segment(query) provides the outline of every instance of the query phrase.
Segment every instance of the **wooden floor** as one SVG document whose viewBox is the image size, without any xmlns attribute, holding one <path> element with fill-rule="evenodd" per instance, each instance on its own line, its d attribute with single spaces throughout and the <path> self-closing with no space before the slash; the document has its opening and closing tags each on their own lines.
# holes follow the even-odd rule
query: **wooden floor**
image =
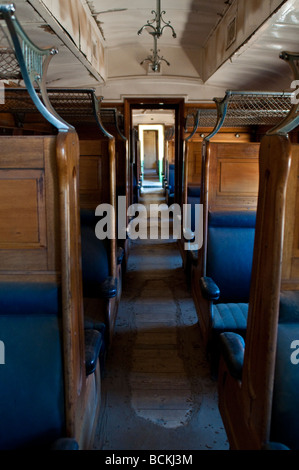
<svg viewBox="0 0 299 470">
<path fill-rule="evenodd" d="M 201 347 L 196 313 L 190 293 L 187 288 L 180 255 L 176 242 L 170 238 L 166 240 L 132 240 L 127 274 L 118 316 L 115 336 L 108 359 L 102 394 L 102 414 L 98 429 L 95 449 L 112 450 L 141 450 L 178 449 L 221 450 L 228 449 L 228 443 L 218 409 L 216 384 L 210 377 L 210 371 Z M 156 186 L 152 191 L 148 187 L 144 189 L 139 202 L 149 208 L 149 204 L 164 202 L 164 192 Z M 145 185 L 150 187 L 150 178 Z"/>
</svg>

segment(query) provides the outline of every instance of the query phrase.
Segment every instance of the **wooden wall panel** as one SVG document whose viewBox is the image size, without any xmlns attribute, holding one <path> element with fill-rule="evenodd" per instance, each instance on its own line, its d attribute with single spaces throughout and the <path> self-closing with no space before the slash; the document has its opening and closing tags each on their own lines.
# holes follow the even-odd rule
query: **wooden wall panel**
<svg viewBox="0 0 299 470">
<path fill-rule="evenodd" d="M 285 225 L 284 236 L 284 246 L 282 272 L 282 289 L 299 289 L 299 220 L 298 216 L 299 212 L 299 145 L 292 145 L 292 160 L 287 190 Z"/>
<path fill-rule="evenodd" d="M 208 145 L 208 155 L 207 162 L 209 166 L 207 173 L 208 181 L 207 185 L 208 191 L 208 207 L 214 210 L 221 210 L 230 209 L 234 210 L 255 208 L 257 204 L 258 187 L 259 171 L 258 167 L 259 147 L 259 143 L 240 143 L 236 144 L 224 143 L 214 143 L 210 142 Z"/>
<path fill-rule="evenodd" d="M 80 140 L 80 204 L 82 208 L 95 209 L 100 203 L 109 203 L 110 199 L 109 190 L 109 167 L 108 144 L 108 140 Z"/>
<path fill-rule="evenodd" d="M 245 159 L 242 162 L 233 160 L 225 160 L 219 159 L 218 170 L 218 195 L 243 194 L 253 195 L 257 194 L 258 188 L 258 162 L 253 162 L 249 160 Z"/>
<path fill-rule="evenodd" d="M 29 177 L 23 170 L 7 171 L 0 170 L 0 198 L 1 202 L 0 209 L 0 217 L 1 221 L 0 230 L 0 247 L 4 247 L 18 245 L 23 248 L 43 246 L 45 242 L 45 216 L 44 207 L 43 174 L 38 171 L 32 171 Z"/>
<path fill-rule="evenodd" d="M 190 142 L 188 143 L 189 147 L 188 168 L 188 184 L 199 184 L 199 186 L 201 182 L 202 164 L 202 149 L 201 142 Z"/>
<path fill-rule="evenodd" d="M 2 136 L 0 140 L 0 198 L 1 202 L 0 209 L 0 277 L 13 272 L 28 276 L 28 272 L 42 272 L 51 275 L 60 270 L 59 257 L 59 240 L 55 234 L 58 222 L 59 212 L 55 193 L 57 194 L 56 158 L 55 154 L 56 144 L 56 137 L 31 137 L 25 136 L 8 137 Z"/>
</svg>

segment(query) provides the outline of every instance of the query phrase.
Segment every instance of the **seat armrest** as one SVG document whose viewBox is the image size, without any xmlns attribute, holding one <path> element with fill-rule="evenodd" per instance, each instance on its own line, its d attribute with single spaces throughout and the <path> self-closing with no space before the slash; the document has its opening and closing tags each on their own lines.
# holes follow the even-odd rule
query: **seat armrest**
<svg viewBox="0 0 299 470">
<path fill-rule="evenodd" d="M 220 295 L 220 290 L 219 288 L 213 280 L 212 278 L 208 277 L 201 277 L 199 283 L 200 283 L 200 287 L 203 297 L 207 299 L 208 300 L 218 300 L 218 299 Z"/>
<path fill-rule="evenodd" d="M 112 298 L 116 296 L 117 292 L 117 279 L 110 276 L 109 275 L 101 284 L 101 293 L 104 298 Z"/>
<path fill-rule="evenodd" d="M 191 259 L 191 264 L 195 266 L 197 265 L 198 259 L 198 250 L 190 250 L 189 253 L 189 255 Z"/>
<path fill-rule="evenodd" d="M 122 264 L 122 263 L 124 256 L 124 249 L 122 247 L 118 247 L 117 250 L 117 263 L 118 265 Z"/>
<path fill-rule="evenodd" d="M 228 332 L 220 334 L 220 345 L 221 353 L 224 359 L 231 376 L 241 381 L 242 375 L 243 365 L 244 359 L 245 343 L 243 337 L 236 333 Z"/>
<path fill-rule="evenodd" d="M 76 440 L 72 438 L 60 438 L 55 441 L 51 448 L 51 450 L 79 450 L 79 446 Z"/>
<path fill-rule="evenodd" d="M 278 442 L 267 442 L 263 448 L 261 449 L 264 450 L 290 450 L 290 448 L 283 444 Z"/>
<path fill-rule="evenodd" d="M 87 376 L 95 372 L 102 344 L 102 335 L 99 331 L 91 329 L 87 329 L 85 332 L 85 360 L 86 374 Z"/>
</svg>

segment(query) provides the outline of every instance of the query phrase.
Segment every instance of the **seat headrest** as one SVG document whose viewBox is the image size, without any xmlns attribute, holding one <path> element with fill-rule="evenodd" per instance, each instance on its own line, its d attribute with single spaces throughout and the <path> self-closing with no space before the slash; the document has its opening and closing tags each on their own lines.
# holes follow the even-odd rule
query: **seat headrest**
<svg viewBox="0 0 299 470">
<path fill-rule="evenodd" d="M 200 197 L 201 193 L 201 187 L 199 186 L 188 186 L 187 193 L 188 196 L 195 197 Z"/>
<path fill-rule="evenodd" d="M 209 218 L 208 222 L 209 226 L 216 227 L 238 227 L 251 228 L 255 228 L 256 222 L 256 211 L 250 210 L 246 211 L 219 211 L 215 212 L 211 211 L 209 213 Z"/>
</svg>

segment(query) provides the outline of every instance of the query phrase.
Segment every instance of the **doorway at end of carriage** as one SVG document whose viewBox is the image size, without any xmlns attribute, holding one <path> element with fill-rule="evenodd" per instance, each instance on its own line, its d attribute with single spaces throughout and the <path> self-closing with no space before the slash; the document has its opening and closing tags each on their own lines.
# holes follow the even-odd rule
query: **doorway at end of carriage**
<svg viewBox="0 0 299 470">
<path fill-rule="evenodd" d="M 162 186 L 163 159 L 164 157 L 164 126 L 161 124 L 140 124 L 138 127 L 139 138 L 140 144 L 140 160 L 141 174 L 144 175 L 146 169 L 152 169 L 156 170 L 159 181 Z"/>
</svg>

